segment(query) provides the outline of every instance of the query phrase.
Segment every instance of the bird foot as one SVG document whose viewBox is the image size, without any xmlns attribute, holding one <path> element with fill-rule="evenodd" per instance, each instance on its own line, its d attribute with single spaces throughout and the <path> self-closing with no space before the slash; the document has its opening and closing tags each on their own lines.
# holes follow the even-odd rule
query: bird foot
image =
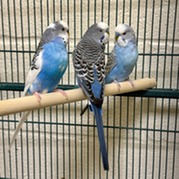
<svg viewBox="0 0 179 179">
<path fill-rule="evenodd" d="M 66 97 L 67 100 L 68 98 L 67 94 L 64 90 L 58 89 L 56 89 L 52 92 L 57 92 L 61 93 L 64 97 Z"/>
<path fill-rule="evenodd" d="M 114 81 L 114 82 L 117 86 L 118 90 L 120 91 L 121 86 L 119 82 L 115 80 Z"/>
<path fill-rule="evenodd" d="M 37 92 L 35 92 L 34 95 L 36 98 L 38 102 L 39 104 L 41 100 L 41 94 Z"/>
<path fill-rule="evenodd" d="M 132 80 L 129 79 L 127 80 L 131 86 L 135 89 L 135 86 Z"/>
<path fill-rule="evenodd" d="M 87 104 L 82 110 L 80 114 L 81 117 L 89 107 L 89 104 Z"/>
</svg>

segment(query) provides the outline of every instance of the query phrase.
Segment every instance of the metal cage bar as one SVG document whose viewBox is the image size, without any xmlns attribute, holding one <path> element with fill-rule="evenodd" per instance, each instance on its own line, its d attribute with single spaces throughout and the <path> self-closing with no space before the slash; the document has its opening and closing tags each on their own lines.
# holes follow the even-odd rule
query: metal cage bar
<svg viewBox="0 0 179 179">
<path fill-rule="evenodd" d="M 58 87 L 65 90 L 77 88 L 72 62 L 72 53 L 75 46 L 89 26 L 96 22 L 103 21 L 110 25 L 110 41 L 105 51 L 106 59 L 113 47 L 114 29 L 117 24 L 124 23 L 131 25 L 136 33 L 139 52 L 139 59 L 134 71 L 131 75 L 131 79 L 147 77 L 156 77 L 158 84 L 156 88 L 147 90 L 108 97 L 104 100 L 103 110 L 104 126 L 110 164 L 110 172 L 104 172 L 101 162 L 95 121 L 93 115 L 89 111 L 80 117 L 81 109 L 86 105 L 86 101 L 71 103 L 33 111 L 20 132 L 10 153 L 7 150 L 13 132 L 21 115 L 17 114 L 6 116 L 0 116 L 0 178 L 127 178 L 177 178 L 178 162 L 176 158 L 179 147 L 179 126 L 177 120 L 179 112 L 178 108 L 179 100 L 179 50 L 178 39 L 179 33 L 177 21 L 179 12 L 177 0 L 157 0 L 147 1 L 141 0 L 137 1 L 127 0 L 69 0 L 65 1 L 59 0 L 50 1 L 34 0 L 23 1 L 19 0 L 7 1 L 1 0 L 0 5 L 0 64 L 1 68 L 0 75 L 0 100 L 19 97 L 24 87 L 24 82 L 34 53 L 41 35 L 48 24 L 55 20 L 61 19 L 67 22 L 70 28 L 70 42 L 67 48 L 68 50 L 69 64 L 66 73 Z"/>
</svg>

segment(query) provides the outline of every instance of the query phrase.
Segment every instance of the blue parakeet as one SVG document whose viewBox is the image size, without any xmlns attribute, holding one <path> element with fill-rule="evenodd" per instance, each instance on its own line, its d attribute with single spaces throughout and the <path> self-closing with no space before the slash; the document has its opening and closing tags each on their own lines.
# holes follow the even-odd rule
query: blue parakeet
<svg viewBox="0 0 179 179">
<path fill-rule="evenodd" d="M 108 58 L 108 61 L 105 69 L 106 73 L 105 82 L 107 84 L 113 82 L 121 82 L 127 80 L 128 80 L 129 76 L 131 73 L 133 69 L 136 64 L 138 57 L 138 50 L 136 44 L 136 40 L 134 30 L 129 26 L 125 24 L 121 24 L 117 26 L 115 30 L 115 44 L 113 49 Z"/>
<path fill-rule="evenodd" d="M 68 44 L 69 33 L 69 29 L 66 23 L 62 21 L 56 21 L 52 23 L 51 23 L 44 32 L 42 36 L 36 52 L 32 60 L 31 66 L 28 74 L 27 77 L 24 90 L 24 95 L 31 95 L 36 94 L 39 99 L 40 97 L 39 93 L 46 93 L 51 92 L 56 89 L 57 86 L 60 80 L 64 74 L 66 70 L 68 63 L 68 57 L 66 47 L 67 42 Z M 20 129 L 30 113 L 30 111 L 26 111 L 28 112 L 24 112 L 20 120 L 11 140 L 9 148 L 10 149 Z"/>
<path fill-rule="evenodd" d="M 103 125 L 102 116 L 102 107 L 104 95 L 104 81 L 105 69 L 104 71 L 105 65 L 105 54 L 104 56 L 105 45 L 109 40 L 109 29 L 107 24 L 100 21 L 99 23 L 92 25 L 85 33 L 82 38 L 77 45 L 73 53 L 73 62 L 75 70 L 78 83 L 81 88 L 86 95 L 89 99 L 91 108 L 94 114 L 96 121 L 97 127 L 100 146 L 100 150 L 102 155 L 103 165 L 105 170 L 109 170 L 107 150 L 105 142 Z"/>
<path fill-rule="evenodd" d="M 118 83 L 129 79 L 129 76 L 133 69 L 136 64 L 138 57 L 138 50 L 136 45 L 136 41 L 135 34 L 133 30 L 130 26 L 124 24 L 120 24 L 116 27 L 115 32 L 115 44 L 113 49 L 109 55 L 106 67 L 105 68 L 105 83 L 108 84 L 114 82 Z M 88 103 L 85 108 L 81 111 L 81 116 L 89 107 L 91 111 L 91 107 Z"/>
</svg>

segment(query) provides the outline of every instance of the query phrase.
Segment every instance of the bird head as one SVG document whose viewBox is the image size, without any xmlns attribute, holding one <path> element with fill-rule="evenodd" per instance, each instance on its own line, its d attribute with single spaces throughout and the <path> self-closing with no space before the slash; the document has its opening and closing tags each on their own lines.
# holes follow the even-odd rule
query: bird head
<svg viewBox="0 0 179 179">
<path fill-rule="evenodd" d="M 42 38 L 45 42 L 49 42 L 57 38 L 61 38 L 66 46 L 67 42 L 68 44 L 69 36 L 69 28 L 67 24 L 65 22 L 61 21 L 56 21 L 52 23 L 47 27 L 47 28 L 44 33 Z"/>
<path fill-rule="evenodd" d="M 94 40 L 98 43 L 101 43 L 99 44 L 104 45 L 108 43 L 109 41 L 109 28 L 107 24 L 103 22 L 98 22 L 100 23 L 97 23 L 93 25 L 89 28 L 85 34 L 86 35 L 93 39 Z"/>
<path fill-rule="evenodd" d="M 133 42 L 136 43 L 136 40 L 134 30 L 128 25 L 124 24 L 120 24 L 116 27 L 115 32 L 115 43 L 117 43 L 120 47 L 124 47 L 128 45 L 129 42 Z"/>
</svg>

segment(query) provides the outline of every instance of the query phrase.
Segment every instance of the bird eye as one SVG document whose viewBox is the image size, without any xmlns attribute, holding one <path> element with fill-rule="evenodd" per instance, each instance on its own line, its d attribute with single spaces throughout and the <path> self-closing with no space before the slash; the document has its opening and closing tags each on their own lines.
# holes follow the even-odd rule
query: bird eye
<svg viewBox="0 0 179 179">
<path fill-rule="evenodd" d="M 62 31 L 66 30 L 64 29 L 66 28 L 62 28 Z"/>
<path fill-rule="evenodd" d="M 101 29 L 98 31 L 102 32 L 104 30 Z"/>
<path fill-rule="evenodd" d="M 123 35 L 126 35 L 126 32 L 124 32 Z"/>
</svg>

